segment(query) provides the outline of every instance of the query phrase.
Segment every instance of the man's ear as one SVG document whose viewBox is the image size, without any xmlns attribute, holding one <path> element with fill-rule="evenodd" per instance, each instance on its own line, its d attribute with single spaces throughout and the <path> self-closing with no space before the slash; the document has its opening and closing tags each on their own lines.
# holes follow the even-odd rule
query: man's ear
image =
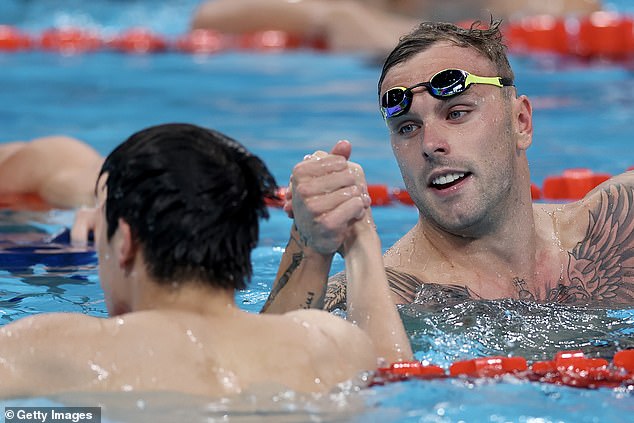
<svg viewBox="0 0 634 423">
<path fill-rule="evenodd" d="M 530 101 L 524 94 L 514 100 L 513 117 L 518 137 L 517 142 L 517 147 L 521 150 L 527 150 L 532 143 L 533 128 L 532 119 L 532 106 Z"/>
<path fill-rule="evenodd" d="M 118 247 L 119 251 L 119 266 L 124 269 L 130 267 L 136 256 L 137 248 L 137 244 L 132 235 L 132 232 L 129 224 L 121 218 L 119 218 L 117 231 L 119 232 L 120 240 Z"/>
</svg>

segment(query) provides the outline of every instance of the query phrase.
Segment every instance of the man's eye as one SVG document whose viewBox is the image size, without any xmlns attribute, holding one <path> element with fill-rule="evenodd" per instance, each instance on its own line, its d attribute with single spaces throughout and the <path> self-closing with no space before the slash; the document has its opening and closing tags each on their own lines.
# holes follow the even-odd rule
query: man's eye
<svg viewBox="0 0 634 423">
<path fill-rule="evenodd" d="M 465 111 L 450 111 L 448 115 L 448 120 L 456 120 L 461 118 L 465 116 L 467 112 Z"/>
<path fill-rule="evenodd" d="M 412 124 L 407 124 L 400 127 L 399 127 L 397 131 L 399 135 L 403 135 L 406 136 L 414 132 L 417 128 L 417 126 Z"/>
</svg>

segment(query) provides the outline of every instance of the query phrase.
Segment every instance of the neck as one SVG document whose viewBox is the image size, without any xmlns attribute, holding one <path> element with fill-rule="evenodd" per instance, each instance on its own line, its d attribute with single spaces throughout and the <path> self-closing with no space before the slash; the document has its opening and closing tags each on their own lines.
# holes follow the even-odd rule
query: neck
<svg viewBox="0 0 634 423">
<path fill-rule="evenodd" d="M 116 314 L 149 310 L 180 310 L 200 314 L 218 314 L 231 313 L 237 310 L 234 298 L 235 290 L 214 287 L 207 283 L 195 280 L 181 280 L 170 283 L 160 282 L 149 276 L 143 266 L 134 266 L 137 268 L 128 274 L 126 282 L 129 286 L 127 306 L 119 308 Z"/>
<path fill-rule="evenodd" d="M 513 280 L 517 278 L 526 281 L 530 286 L 535 270 L 535 252 L 537 245 L 534 217 L 530 192 L 510 196 L 509 206 L 501 204 L 496 211 L 487 214 L 488 223 L 480 225 L 484 228 L 475 232 L 453 234 L 421 218 L 412 232 L 410 256 L 416 257 L 416 262 L 429 264 L 430 277 L 438 278 L 438 282 L 463 281 L 485 297 L 487 292 L 502 288 L 506 291 L 515 292 Z"/>
<path fill-rule="evenodd" d="M 180 310 L 198 314 L 221 314 L 233 312 L 236 308 L 233 290 L 212 287 L 199 281 L 182 281 L 169 284 L 160 284 L 154 281 L 149 281 L 136 292 L 132 306 L 132 311 L 151 310 Z"/>
</svg>

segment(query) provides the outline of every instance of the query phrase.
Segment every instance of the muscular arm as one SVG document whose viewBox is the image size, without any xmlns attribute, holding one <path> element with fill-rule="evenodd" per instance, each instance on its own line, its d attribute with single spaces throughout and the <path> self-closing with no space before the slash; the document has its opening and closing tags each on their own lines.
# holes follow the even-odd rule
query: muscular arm
<svg viewBox="0 0 634 423">
<path fill-rule="evenodd" d="M 378 356 L 392 362 L 412 359 L 411 346 L 389 288 L 382 259 L 380 241 L 371 217 L 369 217 L 354 224 L 354 232 L 344 242 L 346 267 L 345 271 L 348 281 L 348 291 L 347 300 L 348 318 L 366 332 L 374 343 Z"/>
</svg>

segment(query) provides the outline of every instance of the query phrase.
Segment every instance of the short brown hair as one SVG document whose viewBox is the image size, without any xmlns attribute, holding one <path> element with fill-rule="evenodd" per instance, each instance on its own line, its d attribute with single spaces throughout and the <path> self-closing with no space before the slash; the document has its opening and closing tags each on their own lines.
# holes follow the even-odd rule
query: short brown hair
<svg viewBox="0 0 634 423">
<path fill-rule="evenodd" d="M 378 82 L 378 92 L 380 97 L 381 85 L 388 71 L 394 66 L 408 60 L 413 56 L 426 50 L 436 43 L 445 41 L 453 43 L 457 46 L 471 48 L 477 51 L 490 60 L 495 66 L 499 76 L 514 80 L 514 75 L 507 57 L 507 50 L 500 28 L 501 20 L 491 20 L 490 24 L 485 26 L 479 21 L 474 22 L 468 29 L 463 28 L 451 23 L 433 22 L 423 22 L 410 33 L 402 37 L 397 45 L 385 60 L 380 78 Z"/>
</svg>

